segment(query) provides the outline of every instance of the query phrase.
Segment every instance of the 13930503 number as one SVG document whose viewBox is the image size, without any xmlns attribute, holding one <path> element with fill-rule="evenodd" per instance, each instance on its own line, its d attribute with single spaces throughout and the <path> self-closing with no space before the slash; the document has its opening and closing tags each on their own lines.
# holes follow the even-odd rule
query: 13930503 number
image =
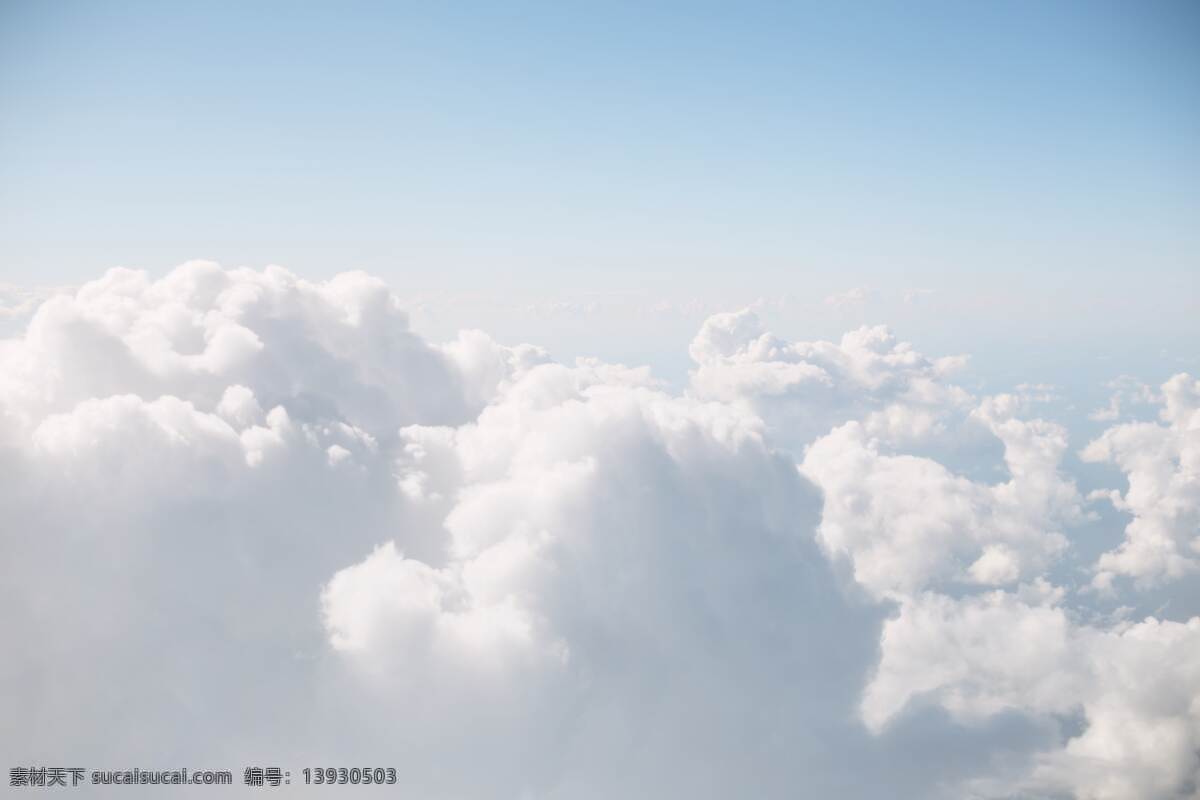
<svg viewBox="0 0 1200 800">
<path fill-rule="evenodd" d="M 328 767 L 303 768 L 304 782 L 312 785 L 327 784 L 357 784 L 368 785 L 375 784 L 390 785 L 396 783 L 397 775 L 395 768 L 371 767 L 338 768 Z"/>
</svg>

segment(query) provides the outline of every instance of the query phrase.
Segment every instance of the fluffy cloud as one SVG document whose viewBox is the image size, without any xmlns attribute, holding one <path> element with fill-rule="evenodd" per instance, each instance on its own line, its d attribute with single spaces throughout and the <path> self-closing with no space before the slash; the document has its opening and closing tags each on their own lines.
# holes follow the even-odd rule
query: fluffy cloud
<svg viewBox="0 0 1200 800">
<path fill-rule="evenodd" d="M 1050 422 L 1018 418 L 1028 404 L 1015 394 L 977 399 L 945 379 L 963 362 L 960 358 L 929 359 L 879 326 L 846 333 L 841 342 L 789 343 L 762 331 L 751 311 L 711 317 L 691 344 L 691 355 L 697 363 L 690 386 L 695 394 L 748 409 L 765 420 L 775 439 L 803 452 L 800 470 L 823 490 L 826 501 L 818 538 L 832 555 L 850 557 L 856 579 L 877 597 L 900 597 L 939 581 L 1002 585 L 1040 574 L 1068 545 L 1061 529 L 1082 518 L 1082 498 L 1059 466 L 1068 444 L 1065 429 Z M 936 450 L 937 443 L 981 443 L 987 437 L 1001 444 L 1008 481 L 994 483 L 966 478 L 938 460 L 911 451 Z M 972 463 L 986 458 L 985 452 L 967 452 Z"/>
<path fill-rule="evenodd" d="M 809 446 L 801 470 L 824 490 L 826 500 L 818 537 L 831 553 L 850 558 L 856 579 L 878 597 L 900 598 L 926 587 L 951 582 L 1002 585 L 1042 574 L 1051 560 L 1068 546 L 1061 527 L 1080 516 L 1080 499 L 1073 484 L 1059 473 L 1058 464 L 1067 442 L 1062 428 L 1041 421 L 1025 422 L 1001 415 L 997 408 L 1005 403 L 989 398 L 975 413 L 1004 444 L 1004 459 L 1011 479 L 997 484 L 979 483 L 955 474 L 933 459 L 884 452 L 862 423 L 848 422 Z"/>
<path fill-rule="evenodd" d="M 557 791 L 573 797 L 607 793 L 651 795 L 670 790 L 709 795 L 735 791 L 751 774 L 769 795 L 784 790 L 775 760 L 782 746 L 815 720 L 846 737 L 854 727 L 838 716 L 857 693 L 874 642 L 876 611 L 848 604 L 810 537 L 819 507 L 816 493 L 789 461 L 767 447 L 759 420 L 727 405 L 671 397 L 650 384 L 646 373 L 585 363 L 573 368 L 547 364 L 529 371 L 472 423 L 456 429 L 409 427 L 399 467 L 414 502 L 440 506 L 448 539 L 446 558 L 435 567 L 386 546 L 332 578 L 323 594 L 324 616 L 333 644 L 358 670 L 391 675 L 427 670 L 449 686 L 447 701 L 493 681 L 500 696 L 483 698 L 489 705 L 516 691 L 539 713 L 510 722 L 525 738 L 541 741 L 553 730 L 572 768 L 558 777 Z M 820 701 L 796 687 L 822 685 Z M 381 691 L 392 697 L 398 688 L 388 680 Z M 530 762 L 526 776 L 543 773 Z"/>
<path fill-rule="evenodd" d="M 1006 714 L 1018 714 L 1054 731 L 1042 752 L 965 783 L 962 789 L 985 796 L 1174 797 L 1192 792 L 1200 765 L 1196 749 L 1200 687 L 1192 656 L 1200 618 L 1178 623 L 1149 618 L 1138 626 L 1083 624 L 1081 618 L 1096 615 L 1087 605 L 1067 606 L 1067 591 L 1046 578 L 1071 545 L 1069 532 L 1086 520 L 1083 499 L 1062 464 L 1070 441 L 1062 425 L 1023 417 L 1034 403 L 1053 401 L 1050 387 L 1017 386 L 1018 393 L 977 399 L 944 381 L 954 363 L 929 360 L 877 328 L 846 335 L 840 345 L 786 343 L 761 331 L 753 315 L 743 312 L 712 317 L 693 344 L 693 391 L 759 411 L 784 441 L 797 432 L 796 418 L 807 413 L 801 471 L 823 491 L 824 503 L 817 538 L 833 559 L 846 559 L 854 579 L 872 596 L 898 604 L 898 614 L 883 627 L 879 667 L 863 693 L 859 713 L 869 729 L 879 733 L 911 723 L 915 708 L 942 708 L 960 726 L 977 727 Z M 1086 459 L 1114 461 L 1130 476 L 1129 493 L 1100 493 L 1136 515 L 1122 549 L 1100 557 L 1098 582 L 1108 586 L 1110 573 L 1179 575 L 1192 567 L 1169 560 L 1197 535 L 1194 442 L 1197 390 L 1192 379 L 1178 375 L 1163 387 L 1165 425 L 1137 424 L 1113 427 L 1083 452 Z M 941 460 L 923 454 L 947 434 L 966 442 L 983 430 L 1001 444 L 1005 481 L 979 480 L 953 470 L 944 447 Z M 977 467 L 989 459 L 986 451 L 972 447 L 964 463 Z"/>
<path fill-rule="evenodd" d="M 1111 427 L 1083 450 L 1084 460 L 1116 464 L 1126 476 L 1129 488 L 1123 493 L 1115 490 L 1096 492 L 1095 497 L 1109 499 L 1116 508 L 1134 516 L 1125 530 L 1125 543 L 1100 557 L 1095 582 L 1099 588 L 1110 588 L 1115 576 L 1130 576 L 1145 584 L 1181 578 L 1196 573 L 1200 560 L 1200 382 L 1180 373 L 1162 385 L 1162 423 L 1128 423 Z"/>
<path fill-rule="evenodd" d="M 863 716 L 868 725 L 879 730 L 910 703 L 935 703 L 960 720 L 972 722 L 1008 711 L 1065 718 L 1079 714 L 1084 728 L 1058 747 L 1039 753 L 1024 773 L 974 780 L 974 791 L 988 797 L 1065 795 L 1092 800 L 1182 797 L 1194 792 L 1200 771 L 1200 617 L 1183 623 L 1154 620 L 1102 629 L 1075 623 L 1058 602 L 1061 594 L 1028 589 L 1018 593 L 994 592 L 960 601 L 929 592 L 905 602 L 898 617 L 888 622 L 883 634 L 883 657 L 878 672 L 863 697 Z"/>
<path fill-rule="evenodd" d="M 142 272 L 116 268 L 71 296 L 56 296 L 39 307 L 23 336 L 0 344 L 0 394 L 3 412 L 26 431 L 47 413 L 68 412 L 85 400 L 125 393 L 152 399 L 168 394 L 211 409 L 230 385 L 246 386 L 265 408 L 287 402 L 290 412 L 316 418 L 348 418 L 374 433 L 387 434 L 410 422 L 460 423 L 471 419 L 508 373 L 545 358 L 536 348 L 501 349 L 479 333 L 467 333 L 445 348 L 433 347 L 411 332 L 397 300 L 380 281 L 360 273 L 345 273 L 323 284 L 308 283 L 280 268 L 224 270 L 210 262 L 192 262 L 153 282 Z"/>
<path fill-rule="evenodd" d="M 762 330 L 759 318 L 750 310 L 715 314 L 706 321 L 688 349 L 695 364 L 689 387 L 697 397 L 744 406 L 768 422 L 776 439 L 797 449 L 844 421 L 863 419 L 873 430 L 886 431 L 895 438 L 922 437 L 943 427 L 942 415 L 969 402 L 968 394 L 943 380 L 966 362 L 962 357 L 927 358 L 907 343 L 898 341 L 885 326 L 865 327 L 846 333 L 839 342 L 788 342 Z"/>
<path fill-rule="evenodd" d="M 1022 396 L 975 397 L 947 379 L 962 360 L 927 358 L 880 327 L 850 332 L 838 342 L 789 343 L 761 330 L 751 311 L 712 316 L 690 346 L 696 366 L 686 392 L 670 393 L 648 370 L 595 362 L 553 363 L 539 347 L 505 347 L 472 330 L 441 346 L 418 337 L 388 287 L 360 273 L 311 284 L 279 268 L 229 270 L 198 261 L 157 280 L 123 269 L 39 305 L 20 336 L 0 341 L 0 505 L 5 511 L 0 594 L 13 647 L 2 680 L 13 720 L 0 739 L 13 762 L 239 767 L 247 763 L 303 765 L 395 765 L 405 793 L 423 797 L 792 797 L 799 786 L 815 795 L 866 798 L 1059 793 L 1098 798 L 1179 796 L 1196 784 L 1198 621 L 1106 622 L 1051 575 L 1083 513 L 1075 482 L 1064 471 L 1067 430 L 1028 415 Z M 1169 507 L 1182 507 L 1193 468 L 1182 454 L 1195 416 L 1195 385 L 1179 377 L 1164 390 L 1168 406 L 1152 447 L 1114 427 L 1089 449 L 1129 471 L 1131 489 L 1119 500 L 1141 517 L 1159 513 L 1134 490 L 1134 476 L 1181 473 Z"/>
<path fill-rule="evenodd" d="M 20 740 L 5 741 L 15 757 L 127 758 L 135 752 L 183 763 L 218 751 L 241 758 L 277 735 L 247 716 L 270 706 L 286 708 L 293 719 L 317 713 L 309 699 L 326 644 L 319 616 L 319 589 L 336 570 L 396 537 L 412 552 L 434 556 L 442 547 L 440 532 L 404 503 L 392 469 L 401 424 L 467 422 L 505 382 L 545 356 L 533 348 L 508 349 L 472 332 L 443 348 L 429 345 L 411 332 L 394 296 L 375 279 L 352 273 L 312 285 L 276 267 L 258 273 L 193 262 L 154 282 L 141 273 L 116 269 L 70 296 L 51 298 L 36 311 L 22 336 L 0 342 L 0 499 L 5 510 L 3 581 L 9 631 L 24 644 L 10 655 L 7 690 L 18 716 L 31 721 Z M 216 732 L 231 726 L 249 732 L 220 749 Z M 130 749 L 145 729 L 160 732 L 144 749 Z"/>
</svg>

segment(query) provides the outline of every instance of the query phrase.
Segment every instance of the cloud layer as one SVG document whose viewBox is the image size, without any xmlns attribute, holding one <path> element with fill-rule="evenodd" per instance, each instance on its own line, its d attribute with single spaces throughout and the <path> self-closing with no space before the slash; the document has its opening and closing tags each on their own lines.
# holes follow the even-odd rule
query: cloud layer
<svg viewBox="0 0 1200 800">
<path fill-rule="evenodd" d="M 997 797 L 1164 798 L 1194 796 L 1200 768 L 1200 618 L 1153 616 L 1134 622 L 1117 605 L 1195 581 L 1200 524 L 1200 383 L 1182 374 L 1161 386 L 1161 421 L 1115 423 L 1081 448 L 1062 423 L 1039 418 L 1029 392 L 979 397 L 952 382 L 963 357 L 926 357 L 882 327 L 852 330 L 838 342 L 788 342 L 762 330 L 752 311 L 713 315 L 694 338 L 689 386 L 671 392 L 647 370 L 586 360 L 561 365 L 536 346 L 507 347 L 474 330 L 440 346 L 417 336 L 389 287 L 359 272 L 312 284 L 276 267 L 255 271 L 191 262 L 157 281 L 125 269 L 41 302 L 21 334 L 0 342 L 0 462 L 4 469 L 3 614 L 14 646 L 2 678 L 13 720 L 1 739 L 13 763 L 192 764 L 198 767 L 393 765 L 405 792 L 420 797 Z M 1078 537 L 1108 501 L 1126 516 L 1114 548 L 1072 570 Z M 1083 492 L 1073 471 L 1075 452 L 1129 487 Z"/>
</svg>

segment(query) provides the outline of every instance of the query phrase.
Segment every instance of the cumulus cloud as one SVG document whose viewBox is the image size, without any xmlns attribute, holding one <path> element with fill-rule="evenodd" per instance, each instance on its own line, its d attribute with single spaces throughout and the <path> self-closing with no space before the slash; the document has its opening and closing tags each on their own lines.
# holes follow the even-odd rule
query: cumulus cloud
<svg viewBox="0 0 1200 800">
<path fill-rule="evenodd" d="M 1108 499 L 1118 509 L 1134 516 L 1125 530 L 1125 540 L 1120 547 L 1101 556 L 1094 581 L 1099 588 L 1109 588 L 1116 576 L 1129 576 L 1145 584 L 1173 580 L 1194 574 L 1200 560 L 1200 382 L 1180 373 L 1162 385 L 1161 424 L 1147 422 L 1122 424 L 1108 429 L 1082 451 L 1084 460 L 1118 465 L 1128 481 L 1127 491 L 1098 491 L 1094 497 Z"/>
<path fill-rule="evenodd" d="M 975 413 L 1004 444 L 1004 460 L 1011 479 L 997 484 L 979 483 L 957 475 L 933 459 L 884 452 L 879 441 L 859 422 L 846 423 L 810 446 L 800 469 L 825 491 L 824 515 L 817 535 L 831 553 L 850 558 L 856 579 L 878 597 L 903 597 L 928 586 L 950 582 L 1003 585 L 1040 574 L 1068 544 L 1061 528 L 1079 517 L 1081 500 L 1072 482 L 1062 476 L 1057 467 L 1067 444 L 1063 429 L 1040 420 L 1025 422 L 1009 417 L 1004 399 L 987 399 Z"/>
<path fill-rule="evenodd" d="M 1037 592 L 1007 593 L 998 591 L 959 601 L 929 592 L 908 600 L 883 632 L 883 660 L 863 699 L 863 718 L 874 730 L 883 727 L 905 706 L 918 702 L 935 704 L 966 723 L 1008 712 L 1053 716 L 1065 721 L 1078 714 L 1084 727 L 1060 746 L 1036 754 L 1026 771 L 975 779 L 972 787 L 981 797 L 1066 796 L 1095 799 L 1190 797 L 1200 774 L 1200 617 L 1181 623 L 1153 619 L 1105 630 L 1075 623 L 1058 602 L 1057 592 L 1036 599 Z"/>
<path fill-rule="evenodd" d="M 39 304 L 19 336 L 0 341 L 0 502 L 5 514 L 0 591 L 12 649 L 2 679 L 13 720 L 0 739 L 14 763 L 282 765 L 374 764 L 396 766 L 404 793 L 430 798 L 795 796 L 880 797 L 994 796 L 1175 797 L 1195 790 L 1200 621 L 1109 622 L 1084 604 L 1090 597 L 1054 577 L 1085 505 L 1064 465 L 1068 430 L 1030 415 L 1039 388 L 979 398 L 950 381 L 963 359 L 926 357 L 879 326 L 849 332 L 837 342 L 787 342 L 765 331 L 750 310 L 710 316 L 689 347 L 695 366 L 685 392 L 671 392 L 648 370 L 598 362 L 555 363 L 536 345 L 503 346 L 477 330 L 434 345 L 411 330 L 400 302 L 383 283 L 357 272 L 314 284 L 275 266 L 259 272 L 194 261 L 159 279 L 124 269 Z M 1182 557 L 1195 531 L 1196 383 L 1181 375 L 1164 386 L 1163 425 L 1112 427 L 1084 452 L 1126 471 L 1131 489 L 1112 498 L 1135 515 L 1125 548 L 1100 559 L 1100 574 L 1173 575 L 1163 539 Z M 1143 573 L 1124 552 L 1157 552 Z"/>
<path fill-rule="evenodd" d="M 838 715 L 856 694 L 874 642 L 874 610 L 847 602 L 811 539 L 819 498 L 790 462 L 767 447 L 759 421 L 729 406 L 671 397 L 648 384 L 642 372 L 585 364 L 539 366 L 466 427 L 405 429 L 404 480 L 421 487 L 415 501 L 442 507 L 447 557 L 435 566 L 386 546 L 334 576 L 323 593 L 323 613 L 332 644 L 355 669 L 385 677 L 377 691 L 394 700 L 406 682 L 428 702 L 426 670 L 447 692 L 436 715 L 451 714 L 463 691 L 490 707 L 516 692 L 527 703 L 505 723 L 544 749 L 568 748 L 554 790 L 568 796 L 734 792 L 750 775 L 769 795 L 784 791 L 786 781 L 772 762 L 809 721 L 818 719 L 841 736 L 853 736 L 853 724 Z M 542 749 L 520 754 L 525 779 L 550 780 Z M 797 688 L 820 684 L 828 694 L 820 701 Z"/>
<path fill-rule="evenodd" d="M 71 296 L 57 296 L 40 306 L 22 337 L 0 345 L 0 366 L 5 412 L 29 425 L 47 412 L 67 412 L 86 399 L 126 392 L 150 399 L 167 394 L 211 408 L 230 385 L 246 385 L 266 407 L 287 400 L 293 413 L 303 405 L 313 417 L 351 417 L 374 432 L 384 432 L 413 421 L 456 422 L 468 420 L 498 383 L 497 373 L 538 359 L 530 350 L 507 351 L 469 333 L 444 350 L 428 344 L 410 331 L 398 301 L 380 281 L 361 273 L 345 273 L 323 284 L 311 284 L 275 266 L 262 271 L 226 270 L 208 262 L 192 262 L 153 282 L 142 272 L 116 268 Z"/>
<path fill-rule="evenodd" d="M 1097 798 L 1181 796 L 1196 781 L 1197 677 L 1186 659 L 1179 670 L 1140 657 L 1163 639 L 1182 649 L 1193 644 L 1200 618 L 1179 624 L 1150 618 L 1137 627 L 1081 625 L 1092 609 L 1065 605 L 1068 590 L 1047 580 L 1056 562 L 1069 553 L 1071 529 L 1085 521 L 1084 501 L 1063 463 L 1070 439 L 1061 425 L 1028 416 L 1037 405 L 1055 399 L 1054 386 L 1021 384 L 1014 394 L 977 398 L 946 382 L 960 361 L 933 361 L 894 341 L 884 329 L 864 329 L 846 336 L 840 346 L 791 344 L 761 332 L 751 313 L 713 316 L 693 344 L 693 391 L 753 409 L 787 442 L 799 413 L 808 415 L 800 470 L 822 490 L 825 504 L 816 537 L 831 558 L 848 562 L 851 575 L 871 596 L 897 604 L 899 611 L 884 627 L 878 669 L 862 694 L 860 713 L 865 726 L 878 733 L 911 723 L 915 708 L 939 708 L 968 728 L 1013 712 L 1052 728 L 1052 746 L 963 784 L 963 790 L 1000 798 L 1029 793 Z M 1149 520 L 1131 525 L 1127 535 L 1176 553 L 1174 542 L 1195 537 L 1194 472 L 1187 447 L 1197 404 L 1195 382 L 1180 375 L 1163 387 L 1165 425 L 1117 426 L 1084 451 L 1084 458 L 1113 460 L 1130 474 L 1130 493 Z M 999 442 L 1005 481 L 973 479 L 952 469 L 951 458 L 928 456 L 947 432 L 966 442 L 982 430 Z M 1133 547 L 1128 542 L 1118 553 L 1102 555 L 1098 580 Z M 1156 696 L 1143 687 L 1169 681 L 1176 689 Z M 1137 680 L 1123 670 L 1126 658 L 1144 670 Z M 987 461 L 986 452 L 973 447 L 966 462 Z M 1120 507 L 1132 508 L 1125 496 L 1112 493 Z"/>
<path fill-rule="evenodd" d="M 741 405 L 767 421 L 778 440 L 798 448 L 842 422 L 871 416 L 867 424 L 877 428 L 890 428 L 895 436 L 923 434 L 938 427 L 945 412 L 970 402 L 967 393 L 943 380 L 966 363 L 964 357 L 927 358 L 905 342 L 899 341 L 886 326 L 863 327 L 845 334 L 840 341 L 788 342 L 763 330 L 758 316 L 749 309 L 713 315 L 705 322 L 688 349 L 696 366 L 691 375 L 690 388 L 697 397 Z"/>
</svg>

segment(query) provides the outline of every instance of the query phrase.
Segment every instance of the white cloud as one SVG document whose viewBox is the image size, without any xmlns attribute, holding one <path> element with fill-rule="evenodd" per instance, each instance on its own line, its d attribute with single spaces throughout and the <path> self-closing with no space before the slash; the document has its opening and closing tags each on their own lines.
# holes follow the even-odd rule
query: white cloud
<svg viewBox="0 0 1200 800">
<path fill-rule="evenodd" d="M 65 411 L 92 397 L 131 392 L 150 399 L 166 393 L 211 408 L 231 384 L 245 386 L 265 405 L 289 400 L 292 414 L 302 405 L 317 418 L 349 415 L 373 432 L 389 431 L 408 422 L 461 422 L 471 418 L 499 384 L 502 374 L 542 358 L 532 348 L 508 352 L 477 333 L 467 333 L 442 351 L 412 334 L 396 299 L 380 281 L 360 273 L 346 273 L 320 285 L 301 280 L 280 268 L 224 270 L 208 262 L 192 262 L 153 282 L 144 273 L 116 268 L 71 296 L 57 296 L 43 304 L 34 315 L 23 338 L 0 344 L 0 396 L 6 413 L 28 424 L 46 412 Z"/>
<path fill-rule="evenodd" d="M 876 633 L 873 610 L 848 608 L 811 537 L 819 498 L 790 462 L 769 449 L 757 418 L 731 406 L 670 396 L 655 387 L 644 372 L 584 362 L 573 368 L 548 363 L 529 370 L 471 424 L 450 428 L 407 427 L 397 465 L 416 500 L 436 509 L 448 536 L 444 557 L 435 564 L 403 556 L 389 544 L 333 577 L 322 597 L 330 641 L 357 672 L 387 677 L 379 690 L 385 702 L 410 685 L 432 708 L 434 730 L 457 719 L 464 691 L 489 706 L 519 695 L 535 713 L 513 709 L 502 725 L 540 743 L 553 732 L 564 751 L 557 790 L 571 797 L 609 794 L 654 796 L 674 785 L 686 793 L 735 792 L 742 776 L 759 771 L 764 792 L 776 794 L 788 783 L 773 755 L 805 724 L 821 718 L 835 736 L 853 737 L 854 726 L 836 703 L 853 702 Z M 794 691 L 791 683 L 822 687 L 823 699 Z M 528 763 L 525 772 L 539 776 L 548 766 Z M 820 653 L 808 651 L 814 640 L 823 641 Z M 614 774 L 615 758 L 627 766 Z"/>
<path fill-rule="evenodd" d="M 1123 493 L 1117 491 L 1101 492 L 1096 496 L 1109 498 L 1116 508 L 1134 516 L 1125 530 L 1125 543 L 1100 557 L 1094 584 L 1108 589 L 1116 576 L 1130 576 L 1145 584 L 1180 578 L 1196 573 L 1200 557 L 1200 382 L 1180 373 L 1162 385 L 1162 423 L 1129 423 L 1111 427 L 1084 449 L 1082 456 L 1086 461 L 1114 463 L 1125 473 L 1129 488 Z"/>
<path fill-rule="evenodd" d="M 987 398 L 973 414 L 1004 444 L 1004 461 L 1011 479 L 997 484 L 980 483 L 955 474 L 933 459 L 902 454 L 888 454 L 862 423 L 850 421 L 809 446 L 800 469 L 823 490 L 826 499 L 818 536 L 832 554 L 850 558 L 856 580 L 878 597 L 902 598 L 928 586 L 959 582 L 1001 585 L 1038 575 L 1068 546 L 1062 527 L 1079 518 L 1081 500 L 1072 482 L 1059 473 L 1059 462 L 1066 447 L 1065 431 L 1041 420 L 1026 422 L 1011 417 L 1010 398 Z"/>
<path fill-rule="evenodd" d="M 974 780 L 974 790 L 984 797 L 1067 795 L 1087 800 L 1184 797 L 1200 776 L 1200 617 L 1183 624 L 1152 619 L 1107 630 L 1074 623 L 1063 608 L 1051 602 L 1031 602 L 1012 593 L 996 592 L 962 600 L 926 593 L 903 603 L 899 616 L 884 627 L 882 665 L 864 695 L 862 710 L 866 723 L 878 731 L 914 702 L 934 703 L 968 725 L 1008 711 L 1062 718 L 1081 714 L 1084 728 L 1057 747 L 1038 753 L 1025 770 Z"/>
<path fill-rule="evenodd" d="M 899 345 L 867 348 L 874 356 L 854 358 L 858 341 L 891 342 L 885 335 L 847 336 L 840 348 L 791 345 L 761 332 L 746 313 L 713 317 L 693 344 L 694 390 L 711 395 L 723 388 L 726 400 L 756 409 L 785 437 L 798 431 L 792 420 L 807 414 L 810 434 L 841 414 L 850 419 L 805 446 L 801 469 L 826 496 L 818 538 L 833 556 L 848 558 L 855 579 L 872 595 L 899 603 L 900 613 L 882 632 L 880 667 L 862 695 L 861 718 L 880 735 L 911 718 L 900 713 L 916 704 L 943 708 L 962 725 L 977 728 L 1003 714 L 1013 712 L 1050 723 L 1080 714 L 1083 728 L 1075 735 L 1058 732 L 1041 752 L 969 781 L 970 791 L 1001 798 L 1029 792 L 1092 798 L 1174 797 L 1195 784 L 1198 763 L 1195 746 L 1200 710 L 1187 699 L 1197 693 L 1197 676 L 1192 666 L 1142 661 L 1140 651 L 1158 646 L 1158 636 L 1186 649 L 1200 631 L 1200 618 L 1184 624 L 1150 619 L 1138 626 L 1094 627 L 1078 623 L 1077 616 L 1094 612 L 1062 606 L 1066 592 L 1044 577 L 1069 548 L 1068 531 L 1085 520 L 1082 498 L 1062 465 L 1069 439 L 1062 425 L 1023 417 L 1037 404 L 1058 400 L 1054 386 L 1021 384 L 1015 394 L 976 399 L 943 381 L 949 371 Z M 1163 390 L 1171 399 L 1164 417 L 1171 425 L 1138 430 L 1177 443 L 1174 452 L 1138 440 L 1129 452 L 1156 465 L 1159 476 L 1178 473 L 1171 485 L 1188 493 L 1191 487 L 1182 441 L 1196 409 L 1194 385 L 1180 376 Z M 1002 444 L 1006 480 L 996 483 L 960 476 L 934 458 L 903 452 L 911 448 L 925 449 L 948 430 L 960 438 L 973 426 L 983 428 Z M 835 353 L 810 375 L 798 370 L 816 366 L 814 357 L 797 358 L 797 351 Z M 1015 592 L 974 593 L 973 585 L 1014 587 Z M 1162 681 L 1179 688 L 1159 696 L 1144 690 Z M 1125 660 L 1136 660 L 1142 673 L 1135 679 L 1123 672 Z M 837 372 L 824 366 L 841 361 L 867 365 Z M 848 401 L 829 402 L 832 386 L 843 387 Z M 1113 429 L 1101 441 L 1120 439 L 1120 429 Z M 1165 514 L 1189 505 L 1178 498 Z"/>
<path fill-rule="evenodd" d="M 928 358 L 895 337 L 885 326 L 863 327 L 845 334 L 839 342 L 788 342 L 762 330 L 757 314 L 747 310 L 710 316 L 692 342 L 688 351 L 696 365 L 691 375 L 690 390 L 698 397 L 743 405 L 767 421 L 777 439 L 798 449 L 838 424 L 878 411 L 869 424 L 892 429 L 896 436 L 939 425 L 938 418 L 947 410 L 968 404 L 968 393 L 942 380 L 964 364 L 963 357 Z"/>
<path fill-rule="evenodd" d="M 404 792 L 419 797 L 791 797 L 800 785 L 823 797 L 922 797 L 1054 792 L 1097 798 L 1172 797 L 1195 783 L 1198 622 L 1106 622 L 1050 576 L 1082 512 L 1074 481 L 1064 472 L 1065 428 L 1027 415 L 1045 387 L 979 399 L 948 381 L 961 359 L 929 359 L 882 328 L 859 328 L 835 342 L 786 342 L 762 330 L 751 311 L 711 316 L 690 345 L 696 368 L 683 395 L 671 393 L 647 370 L 587 360 L 558 365 L 536 346 L 504 347 L 476 330 L 437 346 L 414 334 L 388 287 L 359 272 L 312 284 L 274 266 L 260 272 L 195 262 L 157 280 L 125 269 L 42 303 L 21 336 L 0 342 L 0 506 L 5 509 L 0 566 L 4 623 L 15 643 L 0 684 L 20 725 L 0 738 L 13 763 L 171 763 L 303 765 L 357 763 L 397 766 Z M 1110 429 L 1093 449 L 1131 474 L 1123 505 L 1148 518 L 1156 514 L 1133 486 L 1155 485 L 1164 508 L 1186 510 L 1196 386 L 1179 377 L 1167 385 L 1164 425 Z M 1020 715 L 1019 738 L 995 720 Z M 1055 727 L 1079 715 L 1079 730 Z"/>
</svg>

